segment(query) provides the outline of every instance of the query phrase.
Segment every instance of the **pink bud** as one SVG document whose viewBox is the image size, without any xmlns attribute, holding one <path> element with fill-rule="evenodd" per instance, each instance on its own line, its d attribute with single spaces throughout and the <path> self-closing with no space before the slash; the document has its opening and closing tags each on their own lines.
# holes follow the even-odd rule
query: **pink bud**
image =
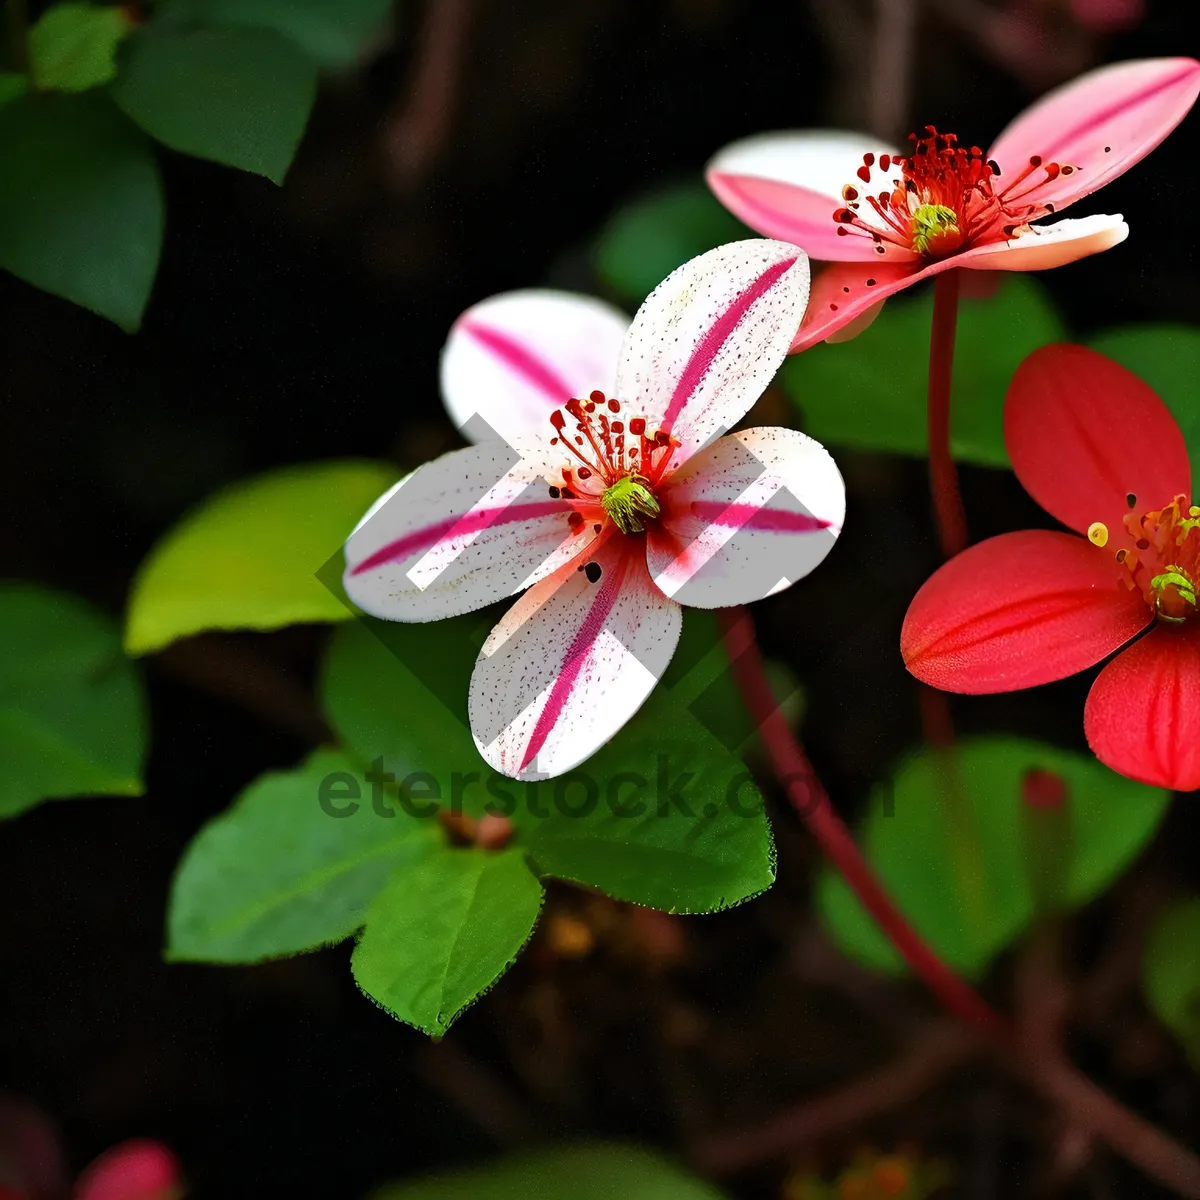
<svg viewBox="0 0 1200 1200">
<path fill-rule="evenodd" d="M 74 1193 L 75 1200 L 177 1200 L 183 1193 L 181 1168 L 177 1158 L 167 1146 L 149 1139 L 134 1139 L 120 1144 L 105 1152 L 85 1169 L 76 1186 Z"/>
</svg>

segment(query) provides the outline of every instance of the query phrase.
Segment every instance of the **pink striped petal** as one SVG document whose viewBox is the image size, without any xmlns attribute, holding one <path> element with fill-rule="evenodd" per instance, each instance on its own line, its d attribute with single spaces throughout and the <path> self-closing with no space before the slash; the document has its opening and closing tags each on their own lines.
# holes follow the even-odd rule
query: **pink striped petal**
<svg viewBox="0 0 1200 1200">
<path fill-rule="evenodd" d="M 832 214 L 843 206 L 842 188 L 854 182 L 865 153 L 894 154 L 893 148 L 867 135 L 830 131 L 767 133 L 727 145 L 708 164 L 707 181 L 720 202 L 746 224 L 765 236 L 801 246 L 813 258 L 834 261 L 873 261 L 877 256 L 871 239 L 838 234 L 840 228 Z M 897 256 L 908 257 L 904 252 L 888 246 Z"/>
<path fill-rule="evenodd" d="M 535 459 L 522 460 L 505 442 L 496 442 L 451 452 L 425 465 L 391 489 L 352 533 L 345 548 L 347 566 L 343 580 L 348 596 L 363 610 L 378 617 L 409 622 L 434 620 L 475 610 L 524 589 L 555 570 L 595 538 L 594 522 L 587 520 L 576 534 L 567 523 L 573 507 L 549 493 L 544 465 Z"/>
<path fill-rule="evenodd" d="M 681 630 L 681 608 L 652 585 L 640 539 L 611 535 L 598 540 L 592 548 L 529 590 L 499 622 L 484 645 L 471 680 L 469 706 L 472 731 L 481 754 L 494 769 L 513 778 L 531 779 L 557 776 L 577 766 L 617 733 L 643 703 L 671 660 Z"/>
<path fill-rule="evenodd" d="M 724 437 L 689 460 L 667 483 L 661 494 L 662 518 L 647 535 L 647 559 L 654 582 L 663 592 L 684 605 L 711 608 L 752 602 L 783 589 L 812 571 L 828 554 L 841 530 L 845 509 L 844 485 L 835 462 L 819 443 L 799 432 L 783 428 L 755 428 Z"/>
<path fill-rule="evenodd" d="M 442 352 L 441 386 L 448 413 L 469 441 L 484 441 L 496 437 L 511 441 L 548 431 L 548 414 L 570 398 L 586 396 L 595 388 L 612 395 L 620 350 L 630 319 L 611 305 L 593 297 L 549 290 L 523 290 L 496 295 L 473 306 L 457 319 Z"/>
<path fill-rule="evenodd" d="M 1054 90 L 1015 119 L 996 140 L 988 154 L 1002 169 L 1000 184 L 1024 171 L 1032 156 L 1074 168 L 1030 193 L 1030 201 L 1062 208 L 1120 176 L 1163 141 L 1189 111 L 1200 92 L 1200 63 L 1190 58 L 1161 58 L 1123 62 L 1100 68 Z"/>
<path fill-rule="evenodd" d="M 952 261 L 953 265 L 978 270 L 1034 271 L 1054 268 L 1109 249 L 1123 242 L 1128 237 L 1129 229 L 1122 216 L 1097 214 L 1086 218 L 1059 221 L 1049 225 L 1035 225 L 1015 238 L 967 250 Z"/>
<path fill-rule="evenodd" d="M 713 438 L 733 426 L 746 413 L 774 376 L 802 319 L 808 294 L 808 257 L 799 248 L 776 241 L 754 239 L 721 246 L 679 267 L 645 300 L 623 345 L 616 389 L 630 417 L 645 416 L 648 431 L 667 430 L 679 442 L 669 461 L 676 466 Z"/>
</svg>

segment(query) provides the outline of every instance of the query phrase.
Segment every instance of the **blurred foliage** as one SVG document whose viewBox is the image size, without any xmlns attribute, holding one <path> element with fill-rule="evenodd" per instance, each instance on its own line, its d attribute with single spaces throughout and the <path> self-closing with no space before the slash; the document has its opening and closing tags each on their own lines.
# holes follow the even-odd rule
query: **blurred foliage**
<svg viewBox="0 0 1200 1200">
<path fill-rule="evenodd" d="M 398 478 L 398 469 L 385 463 L 362 460 L 336 460 L 286 467 L 233 485 L 213 495 L 168 532 L 145 559 L 133 584 L 127 617 L 125 645 L 134 656 L 158 650 L 179 638 L 212 629 L 272 629 L 298 622 L 345 620 L 354 611 L 317 576 L 333 555 L 340 565 L 340 546 L 374 500 Z"/>
<path fill-rule="evenodd" d="M 928 288 L 919 295 L 888 300 L 874 324 L 851 341 L 837 344 L 821 343 L 786 360 L 779 379 L 801 412 L 801 428 L 828 446 L 922 456 L 927 453 L 927 378 L 933 294 Z M 1010 380 L 1023 359 L 1040 346 L 1067 338 L 1064 326 L 1043 286 L 1028 275 L 1001 273 L 998 292 L 989 298 L 964 298 L 960 301 L 953 382 L 951 451 L 959 461 L 994 467 L 1008 467 L 1003 431 L 1003 403 Z"/>
<path fill-rule="evenodd" d="M 1191 898 L 1172 905 L 1161 914 L 1147 941 L 1142 967 L 1142 985 L 1150 1007 L 1156 1015 L 1175 1035 L 1184 1047 L 1194 1068 L 1200 1071 L 1200 898 Z"/>
<path fill-rule="evenodd" d="M 938 1160 L 924 1160 L 912 1150 L 884 1155 L 865 1150 L 857 1155 L 853 1164 L 840 1172 L 833 1181 L 827 1182 L 817 1173 L 805 1170 L 797 1171 L 786 1180 L 782 1192 L 782 1200 L 926 1200 L 943 1192 L 952 1179 L 952 1173 L 946 1164 Z"/>
<path fill-rule="evenodd" d="M 665 1157 L 630 1145 L 580 1144 L 521 1155 L 476 1168 L 454 1171 L 386 1187 L 374 1193 L 371 1200 L 529 1200 L 657 1200 L 720 1200 L 720 1194 L 708 1183 L 695 1178 Z"/>
<path fill-rule="evenodd" d="M 1176 323 L 1150 323 L 1106 330 L 1088 340 L 1088 345 L 1125 366 L 1150 386 L 1169 407 L 1179 424 L 1189 450 L 1194 481 L 1200 480 L 1200 339 L 1200 328 Z"/>
<path fill-rule="evenodd" d="M 30 585 L 8 583 L 0 585 L 0 759 L 5 767 L 0 783 L 0 817 L 14 816 L 45 799 L 105 794 L 140 795 L 143 791 L 141 773 L 146 741 L 145 702 L 138 674 L 122 653 L 116 624 L 74 596 Z"/>
<path fill-rule="evenodd" d="M 388 0 L 167 0 L 143 23 L 125 7 L 68 0 L 47 9 L 28 33 L 29 78 L 11 71 L 0 76 L 0 244 L 0 266 L 33 285 L 81 305 L 133 332 L 139 328 L 157 270 L 164 224 L 162 187 L 155 159 L 139 129 L 174 150 L 257 173 L 282 183 L 305 129 L 315 99 L 320 66 L 347 63 L 387 13 Z M 68 104 L 63 93 L 84 93 Z"/>
<path fill-rule="evenodd" d="M 601 282 L 621 300 L 635 307 L 679 265 L 721 244 L 756 236 L 720 205 L 701 180 L 673 185 L 640 197 L 618 210 L 601 232 L 593 249 L 593 266 Z"/>
<path fill-rule="evenodd" d="M 1071 907 L 1081 907 L 1115 881 L 1157 830 L 1170 802 L 1170 793 L 1121 777 L 1089 757 L 1028 740 L 999 736 L 969 738 L 946 750 L 922 749 L 901 763 L 892 781 L 877 785 L 859 833 L 859 843 L 886 888 L 920 934 L 953 967 L 975 976 L 1028 927 L 1036 914 L 1034 883 L 1040 864 L 1030 861 L 1029 826 L 1024 816 L 1023 781 L 1032 770 L 1049 771 L 1065 782 L 1070 842 L 1069 853 L 1060 857 L 1068 874 L 1060 894 Z M 837 945 L 867 966 L 884 971 L 902 971 L 902 959 L 838 874 L 826 867 L 818 881 L 816 904 Z"/>
</svg>

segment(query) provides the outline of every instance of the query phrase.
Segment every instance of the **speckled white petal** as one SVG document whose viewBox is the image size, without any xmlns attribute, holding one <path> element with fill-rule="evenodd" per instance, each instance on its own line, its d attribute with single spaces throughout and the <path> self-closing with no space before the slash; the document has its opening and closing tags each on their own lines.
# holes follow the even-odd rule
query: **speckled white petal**
<svg viewBox="0 0 1200 1200">
<path fill-rule="evenodd" d="M 549 413 L 572 397 L 584 397 L 596 388 L 611 396 L 621 344 L 630 323 L 628 316 L 609 304 L 594 297 L 549 290 L 523 290 L 496 295 L 473 306 L 457 319 L 441 354 L 441 386 L 448 413 L 468 440 L 513 439 L 546 430 Z"/>
<path fill-rule="evenodd" d="M 454 451 L 428 463 L 389 490 L 358 525 L 346 543 L 344 585 L 351 600 L 370 615 L 398 621 L 429 621 L 472 611 L 525 588 L 548 575 L 595 537 L 591 521 L 575 534 L 567 523 L 572 508 L 564 501 L 549 496 L 544 464 L 535 458 L 523 459 L 503 441 Z"/>
<path fill-rule="evenodd" d="M 754 428 L 724 437 L 686 463 L 668 482 L 661 495 L 662 518 L 648 536 L 648 564 L 656 586 L 683 605 L 710 608 L 753 602 L 789 586 L 815 569 L 828 554 L 841 531 L 845 512 L 844 484 L 834 460 L 819 443 L 797 431 L 783 428 Z"/>
<path fill-rule="evenodd" d="M 703 445 L 733 426 L 752 406 L 779 368 L 803 317 L 809 290 L 808 258 L 797 246 L 756 238 L 719 247 L 679 267 L 647 298 L 636 316 L 622 349 L 616 389 L 628 417 L 645 416 L 648 433 L 666 430 L 681 444 L 672 452 L 671 463 L 677 466 Z"/>
<path fill-rule="evenodd" d="M 641 540 L 612 533 L 597 541 L 591 550 L 527 591 L 496 626 L 484 646 L 472 676 L 469 699 L 470 722 L 477 748 L 492 768 L 516 779 L 556 777 L 576 767 L 616 734 L 643 703 L 669 664 L 681 630 L 681 609 L 651 584 Z"/>
</svg>

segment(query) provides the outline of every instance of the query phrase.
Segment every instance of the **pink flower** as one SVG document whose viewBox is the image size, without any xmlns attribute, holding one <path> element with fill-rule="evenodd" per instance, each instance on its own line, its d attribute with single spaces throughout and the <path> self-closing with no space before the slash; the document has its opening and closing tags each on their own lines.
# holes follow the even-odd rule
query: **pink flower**
<svg viewBox="0 0 1200 1200">
<path fill-rule="evenodd" d="M 496 626 L 480 653 L 469 688 L 470 725 L 481 755 L 498 771 L 519 779 L 568 772 L 614 735 L 642 704 L 671 659 L 681 628 L 681 604 L 710 608 L 757 600 L 803 577 L 825 557 L 842 528 L 844 489 L 833 459 L 813 440 L 789 429 L 751 429 L 721 437 L 744 416 L 783 362 L 808 294 L 808 259 L 792 245 L 752 239 L 719 248 L 678 268 L 645 302 L 632 323 L 601 301 L 546 292 L 513 293 L 478 304 L 458 319 L 443 354 L 443 386 L 450 411 L 476 445 L 429 462 L 378 501 L 346 542 L 345 589 L 367 613 L 393 620 L 428 621 L 471 611 L 524 591 Z"/>
<path fill-rule="evenodd" d="M 791 349 L 796 352 L 838 333 L 849 337 L 869 323 L 884 298 L 923 279 L 956 267 L 978 270 L 1042 270 L 1111 248 L 1125 239 L 1129 229 L 1120 216 L 1099 215 L 1041 225 L 1033 223 L 1058 212 L 1122 174 L 1155 148 L 1186 115 L 1200 92 L 1200 63 L 1188 57 L 1125 62 L 1095 70 L 1048 94 L 1010 124 L 986 153 L 929 127 L 906 157 L 862 135 L 817 132 L 768 134 L 731 144 L 715 156 L 708 168 L 708 184 L 726 207 L 758 232 L 800 245 L 814 258 L 835 263 L 815 279 L 810 305 Z"/>
</svg>

